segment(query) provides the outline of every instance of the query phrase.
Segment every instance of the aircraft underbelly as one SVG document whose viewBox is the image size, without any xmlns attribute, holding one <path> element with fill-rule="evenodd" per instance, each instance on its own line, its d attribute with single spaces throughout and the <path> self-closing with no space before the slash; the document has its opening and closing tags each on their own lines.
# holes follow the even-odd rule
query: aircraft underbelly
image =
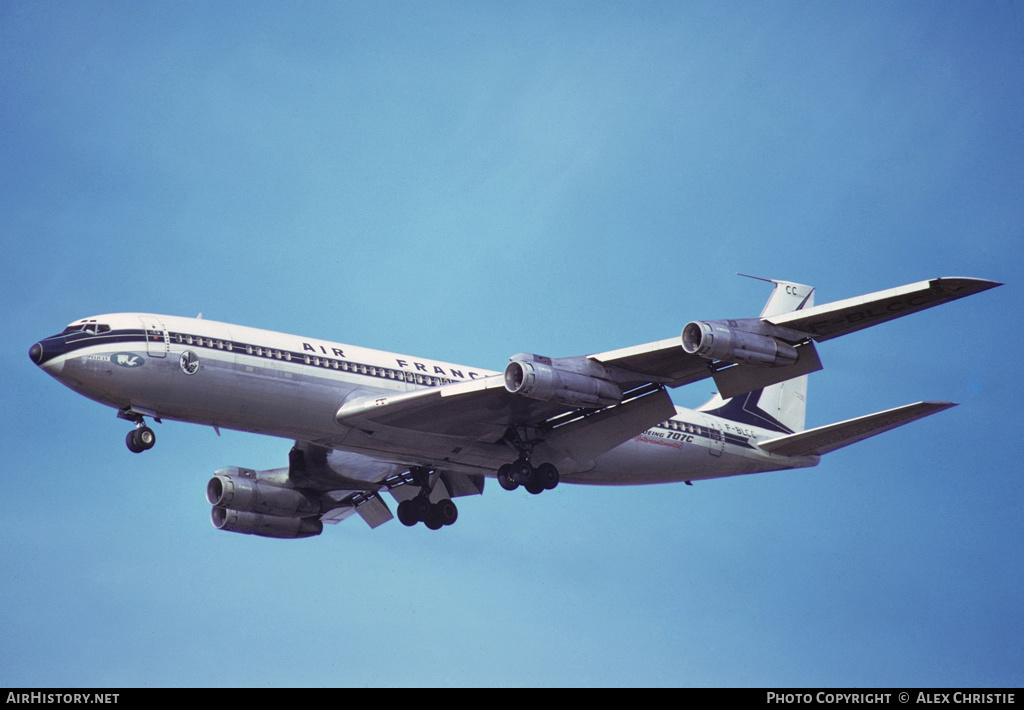
<svg viewBox="0 0 1024 710">
<path fill-rule="evenodd" d="M 784 467 L 782 465 L 732 451 L 727 446 L 725 451 L 711 451 L 707 445 L 673 442 L 640 435 L 597 458 L 593 468 L 565 478 L 565 482 L 605 485 L 629 485 L 663 483 L 706 479 L 760 472 Z"/>
</svg>

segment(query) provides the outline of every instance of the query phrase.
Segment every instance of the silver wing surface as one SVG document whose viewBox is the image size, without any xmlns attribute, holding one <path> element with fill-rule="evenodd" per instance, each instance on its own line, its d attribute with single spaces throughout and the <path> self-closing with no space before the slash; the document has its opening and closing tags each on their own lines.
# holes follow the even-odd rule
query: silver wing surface
<svg viewBox="0 0 1024 710">
<path fill-rule="evenodd" d="M 530 429 L 533 437 L 576 455 L 592 457 L 671 417 L 675 410 L 663 388 L 676 387 L 712 377 L 724 399 L 822 369 L 814 344 L 998 286 L 996 282 L 970 278 L 937 278 L 828 304 L 807 307 L 813 288 L 776 281 L 776 292 L 807 290 L 796 310 L 780 314 L 766 306 L 764 317 L 722 321 L 692 322 L 684 328 L 682 338 L 673 338 L 582 357 L 554 359 L 525 354 L 514 355 L 504 374 L 454 384 L 393 395 L 357 397 L 341 404 L 335 417 L 340 424 L 372 433 L 386 428 L 447 437 L 468 442 L 499 442 L 512 428 Z M 602 437 L 588 436 L 584 428 L 601 423 Z M 690 342 L 696 334 L 711 342 Z"/>
<path fill-rule="evenodd" d="M 821 342 L 993 288 L 1002 284 L 982 279 L 959 277 L 945 277 L 920 282 L 764 319 L 774 325 L 791 329 L 816 341 Z"/>
</svg>

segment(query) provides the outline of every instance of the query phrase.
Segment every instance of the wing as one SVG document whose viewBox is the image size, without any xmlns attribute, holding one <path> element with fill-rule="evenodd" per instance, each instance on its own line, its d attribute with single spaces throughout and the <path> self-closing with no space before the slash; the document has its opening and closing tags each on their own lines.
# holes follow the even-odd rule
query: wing
<svg viewBox="0 0 1024 710">
<path fill-rule="evenodd" d="M 528 436 L 571 456 L 592 458 L 675 414 L 664 387 L 677 387 L 711 377 L 725 399 L 822 369 L 814 344 L 998 286 L 996 282 L 967 278 L 939 278 L 814 307 L 812 287 L 774 280 L 775 289 L 759 318 L 718 321 L 693 321 L 684 327 L 681 338 L 668 339 L 587 356 L 555 359 L 524 353 L 514 355 L 504 373 L 470 381 L 394 395 L 356 395 L 342 403 L 335 416 L 340 424 L 368 433 L 404 431 L 449 438 L 452 448 L 478 442 L 498 443 L 514 429 L 529 429 Z"/>
<path fill-rule="evenodd" d="M 973 278 L 949 277 L 933 279 L 764 319 L 773 325 L 791 329 L 816 341 L 821 342 L 993 288 L 1002 284 L 996 282 Z"/>
<path fill-rule="evenodd" d="M 652 426 L 668 419 L 675 414 L 675 407 L 662 387 L 653 385 L 642 386 L 624 391 L 618 401 L 606 407 L 581 407 L 571 398 L 538 399 L 509 391 L 503 374 L 477 380 L 394 395 L 358 397 L 344 403 L 336 414 L 337 421 L 344 426 L 357 428 L 368 434 L 398 429 L 404 431 L 449 438 L 468 446 L 478 442 L 495 443 L 505 438 L 510 430 L 522 429 L 526 435 L 578 460 L 589 460 Z"/>
<path fill-rule="evenodd" d="M 709 377 L 713 377 L 722 397 L 729 398 L 819 370 L 822 366 L 814 344 L 854 332 L 999 286 L 998 282 L 966 277 L 947 277 L 920 282 L 818 306 L 813 305 L 813 289 L 803 285 L 779 281 L 760 318 L 688 323 L 681 340 L 671 339 L 590 356 L 596 360 L 674 387 Z"/>
</svg>

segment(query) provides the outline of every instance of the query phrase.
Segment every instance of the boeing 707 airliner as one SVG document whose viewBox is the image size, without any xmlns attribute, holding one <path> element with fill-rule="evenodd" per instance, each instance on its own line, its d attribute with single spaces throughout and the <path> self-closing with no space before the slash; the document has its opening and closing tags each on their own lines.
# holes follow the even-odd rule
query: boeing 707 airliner
<svg viewBox="0 0 1024 710">
<path fill-rule="evenodd" d="M 953 406 L 951 402 L 920 402 L 810 430 L 804 429 L 807 375 L 822 368 L 815 344 L 998 286 L 996 282 L 970 278 L 938 278 L 815 307 L 813 287 L 773 279 L 774 289 L 759 318 L 688 322 L 679 337 L 586 356 L 556 358 L 517 353 L 501 372 L 195 318 L 137 313 L 121 313 L 82 318 L 30 347 L 30 360 L 70 389 L 117 410 L 117 416 L 134 424 L 126 436 L 127 449 L 138 454 L 154 447 L 156 436 L 148 421 L 176 420 L 294 440 L 287 466 L 264 471 L 231 466 L 216 471 L 205 490 L 216 528 L 277 538 L 309 537 L 357 512 L 372 528 L 394 517 L 382 493 L 393 497 L 400 522 L 435 529 L 454 523 L 459 512 L 452 498 L 483 493 L 485 478 L 494 477 L 502 489 L 539 493 L 564 483 L 620 485 L 684 482 L 818 465 L 821 455 Z M 719 393 L 696 411 L 674 406 L 667 390 L 711 377 Z"/>
</svg>

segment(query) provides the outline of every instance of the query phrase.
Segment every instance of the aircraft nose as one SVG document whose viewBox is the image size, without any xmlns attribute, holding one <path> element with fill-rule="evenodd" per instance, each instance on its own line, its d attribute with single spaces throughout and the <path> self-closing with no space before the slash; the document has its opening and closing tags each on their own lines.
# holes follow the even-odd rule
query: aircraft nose
<svg viewBox="0 0 1024 710">
<path fill-rule="evenodd" d="M 35 343 L 29 350 L 29 357 L 35 364 L 48 369 L 55 357 L 67 352 L 67 344 L 63 337 L 55 336 Z"/>
</svg>

